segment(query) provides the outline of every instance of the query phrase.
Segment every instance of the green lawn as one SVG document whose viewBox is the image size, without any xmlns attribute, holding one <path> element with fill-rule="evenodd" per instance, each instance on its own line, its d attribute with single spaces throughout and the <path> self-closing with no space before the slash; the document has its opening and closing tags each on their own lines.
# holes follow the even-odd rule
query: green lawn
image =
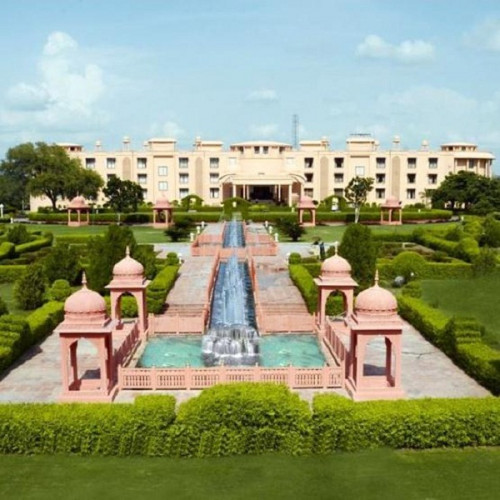
<svg viewBox="0 0 500 500">
<path fill-rule="evenodd" d="M 15 300 L 13 295 L 14 283 L 2 283 L 0 286 L 0 296 L 4 301 L 8 307 L 9 313 L 24 316 L 28 315 L 33 311 L 26 311 L 18 308 Z"/>
<path fill-rule="evenodd" d="M 57 239 L 57 235 L 97 235 L 104 234 L 107 229 L 108 225 L 95 225 L 76 227 L 68 227 L 67 225 L 49 224 L 41 224 L 32 227 L 40 230 L 52 232 Z M 137 243 L 142 244 L 161 243 L 165 243 L 169 242 L 169 238 L 166 237 L 163 229 L 155 229 L 150 226 L 131 226 L 135 236 Z"/>
<path fill-rule="evenodd" d="M 423 299 L 430 304 L 438 306 L 443 312 L 450 315 L 473 316 L 485 326 L 487 330 L 485 341 L 493 347 L 500 348 L 500 309 L 499 305 L 500 295 L 500 274 L 494 274 L 490 276 L 471 280 L 467 279 L 461 280 L 427 280 L 422 282 L 423 294 Z"/>
<path fill-rule="evenodd" d="M 205 499 L 229 500 L 248 499 L 257 500 L 304 499 L 395 499 L 399 500 L 426 499 L 497 499 L 500 486 L 500 449 L 468 449 L 409 452 L 400 452 L 385 450 L 319 457 L 298 458 L 281 456 L 251 456 L 214 459 L 182 459 L 93 457 L 89 458 L 54 456 L 0 456 L 0 499 L 121 499 Z"/>
<path fill-rule="evenodd" d="M 313 241 L 318 238 L 326 242 L 340 241 L 347 226 L 343 225 L 338 226 L 318 226 L 306 229 L 306 234 L 301 239 L 301 241 Z M 386 226 L 374 225 L 368 227 L 375 233 L 384 233 L 409 234 L 414 231 L 417 227 L 446 229 L 455 226 L 457 223 L 431 223 L 427 224 L 404 224 L 400 226 Z M 280 241 L 290 241 L 288 238 L 284 237 Z"/>
</svg>

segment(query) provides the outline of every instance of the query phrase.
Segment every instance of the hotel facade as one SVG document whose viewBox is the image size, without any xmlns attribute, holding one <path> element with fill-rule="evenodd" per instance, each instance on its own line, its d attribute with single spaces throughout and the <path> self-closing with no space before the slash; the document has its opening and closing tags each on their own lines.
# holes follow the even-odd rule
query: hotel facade
<svg viewBox="0 0 500 500">
<path fill-rule="evenodd" d="M 100 142 L 96 142 L 94 151 L 87 151 L 79 144 L 61 143 L 71 157 L 80 159 L 83 166 L 100 174 L 105 182 L 112 176 L 136 182 L 143 187 L 145 201 L 154 203 L 160 197 L 178 201 L 191 193 L 202 197 L 205 204 L 216 206 L 229 197 L 237 196 L 250 200 L 271 200 L 292 206 L 302 194 L 319 201 L 331 195 L 342 196 L 350 180 L 356 176 L 374 178 L 374 185 L 367 202 L 381 203 L 390 196 L 396 197 L 404 205 L 425 201 L 424 194 L 438 187 L 447 175 L 464 170 L 491 177 L 494 157 L 490 152 L 479 151 L 476 144 L 459 142 L 443 144 L 439 150 L 431 150 L 426 140 L 418 150 L 401 150 L 399 137 L 394 137 L 391 149 L 381 149 L 378 141 L 369 135 L 351 135 L 346 142 L 346 148 L 341 150 L 333 149 L 326 137 L 316 141 L 302 141 L 297 149 L 286 143 L 266 141 L 252 141 L 232 144 L 225 150 L 222 142 L 196 139 L 192 151 L 177 151 L 175 139 L 156 138 L 146 141 L 140 150 L 131 150 L 129 138 L 125 137 L 121 151 L 105 151 Z M 48 204 L 45 199 L 32 199 L 32 210 Z M 101 205 L 105 200 L 102 194 L 96 202 Z"/>
</svg>

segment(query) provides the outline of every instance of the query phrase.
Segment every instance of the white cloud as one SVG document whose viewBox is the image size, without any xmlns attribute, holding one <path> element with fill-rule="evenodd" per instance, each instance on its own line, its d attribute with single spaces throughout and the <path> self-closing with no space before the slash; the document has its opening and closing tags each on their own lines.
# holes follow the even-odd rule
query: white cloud
<svg viewBox="0 0 500 500">
<path fill-rule="evenodd" d="M 180 125 L 173 121 L 169 121 L 165 122 L 162 128 L 163 133 L 165 137 L 173 138 L 177 139 L 185 135 L 185 130 L 179 126 Z"/>
<path fill-rule="evenodd" d="M 83 132 L 105 123 L 108 117 L 100 108 L 99 102 L 105 91 L 103 72 L 99 66 L 84 59 L 83 52 L 76 41 L 67 33 L 55 32 L 49 35 L 38 62 L 38 80 L 34 83 L 20 82 L 9 88 L 5 96 L 5 105 L 7 109 L 0 110 L 0 127 L 17 127 L 20 133 L 27 130 L 55 132 L 59 131 L 70 132 Z"/>
<path fill-rule="evenodd" d="M 277 100 L 277 94 L 275 90 L 271 89 L 261 89 L 259 90 L 255 90 L 248 93 L 245 99 L 246 101 L 259 102 L 272 102 Z"/>
<path fill-rule="evenodd" d="M 278 124 L 263 124 L 261 125 L 251 125 L 249 129 L 251 135 L 257 138 L 263 139 L 267 139 L 275 137 L 278 132 Z"/>
<path fill-rule="evenodd" d="M 477 48 L 498 52 L 500 52 L 500 19 L 488 19 L 476 26 L 469 32 L 464 35 L 464 41 L 466 45 Z"/>
<path fill-rule="evenodd" d="M 402 63 L 409 64 L 425 62 L 433 60 L 435 55 L 435 51 L 434 47 L 431 43 L 420 40 L 405 40 L 398 45 L 390 44 L 377 35 L 368 35 L 357 47 L 356 52 L 359 56 L 368 58 L 379 59 L 387 59 L 396 61 Z"/>
</svg>

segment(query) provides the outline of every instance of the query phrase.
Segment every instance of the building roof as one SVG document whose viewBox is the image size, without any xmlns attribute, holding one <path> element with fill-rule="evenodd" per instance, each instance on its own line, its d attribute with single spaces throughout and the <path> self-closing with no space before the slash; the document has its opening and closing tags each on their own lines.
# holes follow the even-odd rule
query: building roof
<svg viewBox="0 0 500 500">
<path fill-rule="evenodd" d="M 321 266 L 321 276 L 329 276 L 333 277 L 342 276 L 351 276 L 351 267 L 348 261 L 342 257 L 336 254 L 324 261 Z"/>
<path fill-rule="evenodd" d="M 359 294 L 355 303 L 355 312 L 364 315 L 393 315 L 397 314 L 397 301 L 393 294 L 387 290 L 378 286 L 378 270 L 376 274 L 374 286 L 370 287 Z"/>
<path fill-rule="evenodd" d="M 73 209 L 88 209 L 90 208 L 83 197 L 81 196 L 77 196 L 71 200 L 68 205 L 68 208 Z"/>
<path fill-rule="evenodd" d="M 400 201 L 394 196 L 389 196 L 382 205 L 382 207 L 387 208 L 400 208 L 401 206 L 401 201 Z"/>
<path fill-rule="evenodd" d="M 170 209 L 173 207 L 172 206 L 167 198 L 163 197 L 156 199 L 156 201 L 154 207 L 156 209 Z"/>
<path fill-rule="evenodd" d="M 82 288 L 66 299 L 64 307 L 65 317 L 65 323 L 78 324 L 90 324 L 101 323 L 106 320 L 106 303 L 103 297 L 98 293 L 87 288 L 87 283 L 85 273 L 82 278 Z"/>
<path fill-rule="evenodd" d="M 232 147 L 239 147 L 244 146 L 242 147 L 259 146 L 267 146 L 288 147 L 292 147 L 291 144 L 279 142 L 271 141 L 245 141 L 247 142 L 242 142 L 236 143 L 229 145 Z"/>
<path fill-rule="evenodd" d="M 299 201 L 297 205 L 297 208 L 304 209 L 316 209 L 316 206 L 311 198 L 307 196 L 302 196 Z"/>
<path fill-rule="evenodd" d="M 148 143 L 154 142 L 167 143 L 175 143 L 178 141 L 174 138 L 152 138 L 147 140 Z"/>
<path fill-rule="evenodd" d="M 126 247 L 126 256 L 113 267 L 113 279 L 116 279 L 128 281 L 140 280 L 142 283 L 144 274 L 144 269 L 143 265 L 131 257 L 129 247 Z"/>
</svg>

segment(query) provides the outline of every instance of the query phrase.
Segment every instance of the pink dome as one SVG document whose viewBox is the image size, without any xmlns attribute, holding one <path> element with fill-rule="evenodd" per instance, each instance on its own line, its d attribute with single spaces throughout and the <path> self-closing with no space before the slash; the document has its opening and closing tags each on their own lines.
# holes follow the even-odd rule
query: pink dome
<svg viewBox="0 0 500 500">
<path fill-rule="evenodd" d="M 168 199 L 162 197 L 162 198 L 157 199 L 155 204 L 154 207 L 156 209 L 163 209 L 161 210 L 167 209 L 171 209 L 172 207 Z"/>
<path fill-rule="evenodd" d="M 141 263 L 130 257 L 129 249 L 127 246 L 126 252 L 126 256 L 114 266 L 113 271 L 113 277 L 117 279 L 126 280 L 134 280 L 138 279 L 142 280 L 144 275 L 144 268 Z"/>
<path fill-rule="evenodd" d="M 68 208 L 75 209 L 88 209 L 89 207 L 82 196 L 77 196 L 71 200 L 68 206 Z"/>
<path fill-rule="evenodd" d="M 105 319 L 106 315 L 106 303 L 103 297 L 98 293 L 87 288 L 85 275 L 84 273 L 82 280 L 82 288 L 66 299 L 64 307 L 65 315 L 65 320 L 74 323 L 92 323 L 96 321 Z"/>
<path fill-rule="evenodd" d="M 378 282 L 378 272 L 377 272 L 374 286 L 360 293 L 356 299 L 355 308 L 356 313 L 372 315 L 388 315 L 397 314 L 397 301 L 393 294 L 387 290 L 379 287 Z"/>
<path fill-rule="evenodd" d="M 315 209 L 316 207 L 313 202 L 311 198 L 307 196 L 304 196 L 300 198 L 300 199 L 297 206 L 298 208 L 307 209 Z"/>
<path fill-rule="evenodd" d="M 399 207 L 401 206 L 401 202 L 395 197 L 393 196 L 389 196 L 386 200 L 384 204 L 385 207 L 395 207 L 393 208 Z"/>
<path fill-rule="evenodd" d="M 321 276 L 325 277 L 326 276 L 332 277 L 349 276 L 350 278 L 351 272 L 351 267 L 348 261 L 337 254 L 336 254 L 324 261 L 321 266 Z"/>
</svg>

